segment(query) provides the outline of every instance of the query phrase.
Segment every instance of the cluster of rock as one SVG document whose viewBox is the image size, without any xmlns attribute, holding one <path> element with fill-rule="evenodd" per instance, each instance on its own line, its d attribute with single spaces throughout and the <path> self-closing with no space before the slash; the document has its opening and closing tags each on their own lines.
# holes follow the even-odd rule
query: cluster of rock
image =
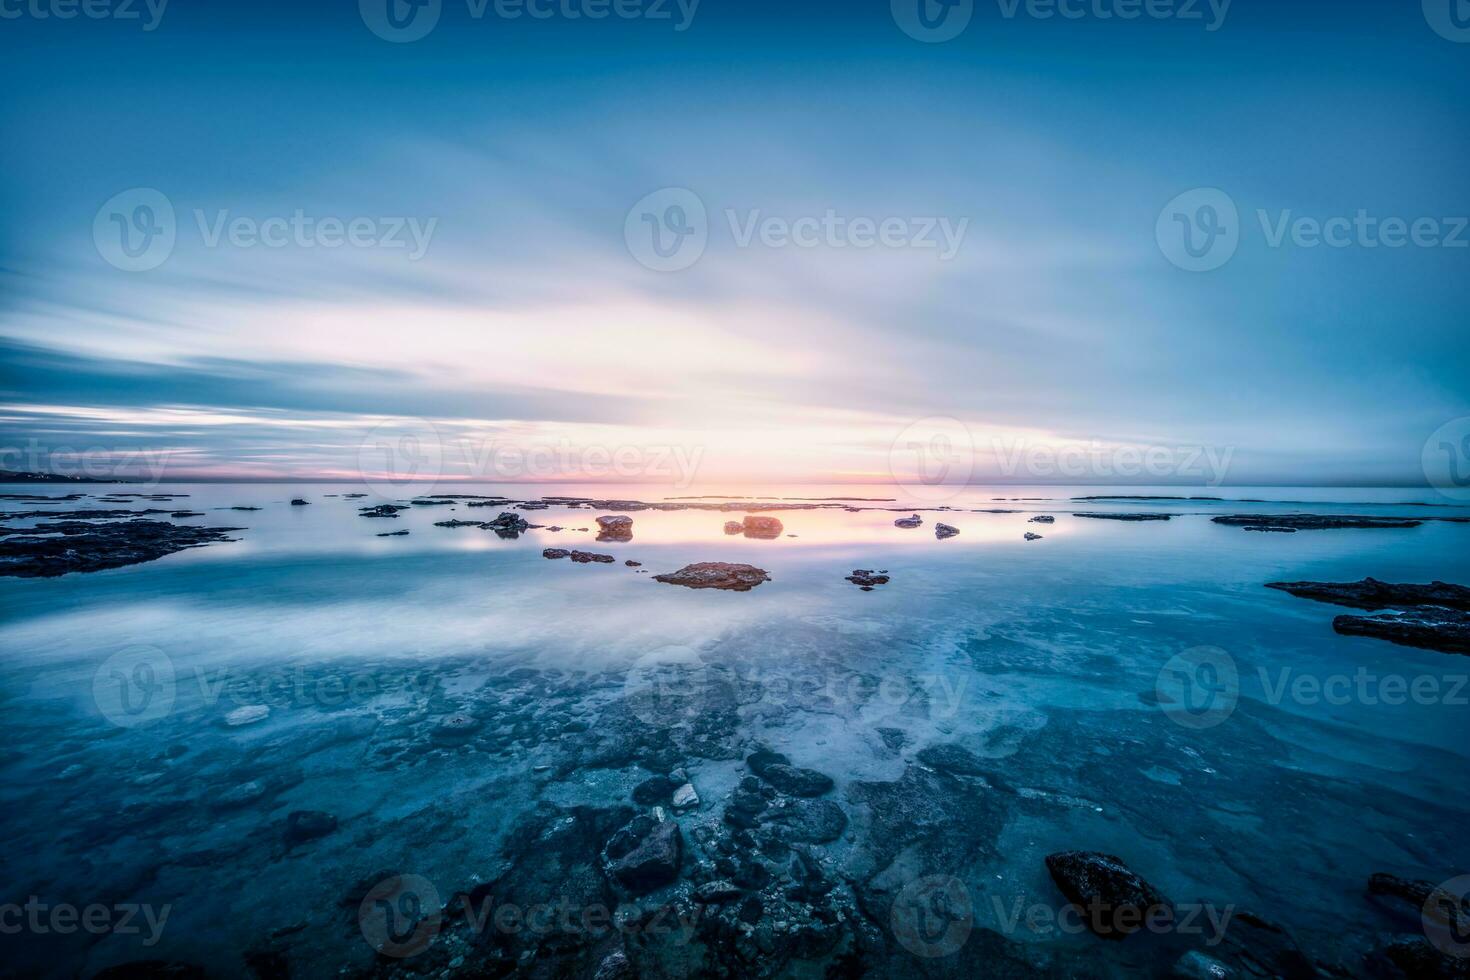
<svg viewBox="0 0 1470 980">
<path fill-rule="evenodd" d="M 55 577 L 74 572 L 93 572 L 152 561 L 177 552 L 210 544 L 236 540 L 228 535 L 244 529 L 236 527 L 199 527 L 154 520 L 127 520 L 117 522 L 63 521 L 44 523 L 26 529 L 0 528 L 0 576 L 31 577 Z"/>
<path fill-rule="evenodd" d="M 1217 516 L 1212 519 L 1214 523 L 1242 528 L 1249 531 L 1291 533 L 1303 530 L 1342 529 L 1407 529 L 1421 526 L 1421 520 L 1401 518 L 1305 514 L 1284 515 L 1227 515 Z"/>
<path fill-rule="evenodd" d="M 615 560 L 615 556 L 588 552 L 556 548 L 548 548 L 542 551 L 544 559 L 557 560 L 569 558 L 573 563 L 586 564 L 596 563 L 601 564 L 612 564 Z"/>
<path fill-rule="evenodd" d="M 862 591 L 873 591 L 877 586 L 886 585 L 890 580 L 887 570 L 853 569 L 851 575 L 847 576 L 846 580 L 858 586 Z"/>
<path fill-rule="evenodd" d="M 455 519 L 435 523 L 435 526 L 449 528 L 476 527 L 481 529 L 494 531 L 502 539 L 516 539 L 523 532 L 537 526 L 531 524 L 519 515 L 511 512 L 503 512 L 492 521 L 470 521 Z"/>
<path fill-rule="evenodd" d="M 1344 615 L 1333 618 L 1333 628 L 1338 634 L 1378 638 L 1402 645 L 1448 652 L 1470 654 L 1470 588 L 1436 581 L 1426 585 L 1385 583 L 1370 577 L 1355 583 L 1288 582 L 1268 583 L 1267 587 L 1284 591 L 1299 597 L 1371 611 L 1386 610 L 1369 616 Z"/>
</svg>

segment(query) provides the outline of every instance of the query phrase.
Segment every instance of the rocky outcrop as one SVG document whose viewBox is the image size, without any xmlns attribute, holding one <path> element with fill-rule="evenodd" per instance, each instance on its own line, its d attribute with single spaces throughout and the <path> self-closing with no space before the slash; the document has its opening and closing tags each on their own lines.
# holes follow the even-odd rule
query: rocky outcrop
<svg viewBox="0 0 1470 980">
<path fill-rule="evenodd" d="M 914 529 L 920 527 L 923 522 L 922 518 L 917 514 L 913 514 L 911 517 L 896 519 L 893 526 L 906 529 Z"/>
<path fill-rule="evenodd" d="M 1129 522 L 1165 521 L 1171 520 L 1173 515 L 1169 514 L 1149 513 L 1117 513 L 1085 512 L 1071 515 L 1075 517 L 1103 520 L 1111 520 Z"/>
<path fill-rule="evenodd" d="M 599 530 L 597 537 L 598 541 L 626 542 L 632 540 L 633 519 L 629 517 L 620 515 L 596 517 Z"/>
<path fill-rule="evenodd" d="M 1427 585 L 1386 583 L 1369 577 L 1359 582 L 1347 583 L 1309 582 L 1282 582 L 1268 583 L 1266 587 L 1283 591 L 1297 597 L 1372 611 L 1381 609 L 1411 606 L 1437 606 L 1470 612 L 1470 588 L 1436 581 Z"/>
<path fill-rule="evenodd" d="M 846 580 L 858 586 L 864 591 L 873 591 L 875 587 L 888 584 L 891 578 L 884 570 L 876 572 L 869 569 L 854 569 L 851 575 L 847 576 Z"/>
<path fill-rule="evenodd" d="M 796 797 L 818 797 L 832 790 L 834 783 L 830 777 L 815 770 L 795 767 L 785 763 L 774 763 L 763 768 L 759 776 L 780 792 Z"/>
<path fill-rule="evenodd" d="M 1061 892 L 1079 911 L 1081 918 L 1096 935 L 1107 939 L 1120 940 L 1142 928 L 1147 918 L 1156 909 L 1169 909 L 1169 903 L 1154 887 L 1131 870 L 1118 857 L 1096 852 L 1070 851 L 1048 855 L 1045 860 L 1048 871 Z"/>
<path fill-rule="evenodd" d="M 1421 526 L 1421 521 L 1415 519 L 1380 517 L 1306 514 L 1290 514 L 1286 515 L 1223 515 L 1212 518 L 1214 523 L 1245 528 L 1249 530 L 1268 530 L 1291 531 L 1330 529 L 1405 529 Z"/>
<path fill-rule="evenodd" d="M 1444 652 L 1470 654 L 1470 613 L 1460 610 L 1429 606 L 1423 606 L 1400 611 L 1386 612 L 1368 616 L 1337 616 L 1333 622 L 1334 631 L 1342 635 L 1373 637 L 1401 645 Z"/>
<path fill-rule="evenodd" d="M 683 843 L 680 828 L 673 820 L 657 820 L 645 814 L 636 817 L 611 837 L 603 851 L 603 865 L 609 877 L 631 895 L 642 895 L 671 883 L 678 878 L 682 857 Z"/>
<path fill-rule="evenodd" d="M 183 550 L 236 540 L 228 535 L 244 529 L 236 527 L 207 528 L 150 520 L 131 520 L 111 523 L 68 521 L 41 524 L 25 529 L 0 529 L 0 576 L 29 577 L 55 577 L 74 572 L 94 572 L 152 561 Z"/>
<path fill-rule="evenodd" d="M 293 498 L 290 502 L 290 506 L 307 506 L 310 502 L 302 498 Z"/>
<path fill-rule="evenodd" d="M 718 562 L 702 562 L 688 565 L 676 572 L 655 576 L 655 581 L 697 589 L 715 589 L 746 592 L 771 579 L 765 570 L 746 564 Z"/>
<path fill-rule="evenodd" d="M 1029 522 L 1034 523 L 1052 524 L 1055 520 L 1054 516 L 1046 515 L 1041 515 L 1030 518 Z"/>
<path fill-rule="evenodd" d="M 775 539 L 783 533 L 784 528 L 782 522 L 778 519 L 773 517 L 756 515 L 748 515 L 744 517 L 742 527 L 744 535 L 748 538 L 763 539 Z"/>
<path fill-rule="evenodd" d="M 935 533 L 936 539 L 943 540 L 957 535 L 960 533 L 959 529 L 944 523 L 936 523 L 935 528 Z"/>
<path fill-rule="evenodd" d="M 570 558 L 573 563 L 584 564 L 596 563 L 601 564 L 611 564 L 615 562 L 615 557 L 610 555 L 573 550 L 570 554 Z"/>
<path fill-rule="evenodd" d="M 378 506 L 359 508 L 360 516 L 368 518 L 397 518 L 399 512 L 410 509 L 408 505 L 383 504 Z"/>
</svg>

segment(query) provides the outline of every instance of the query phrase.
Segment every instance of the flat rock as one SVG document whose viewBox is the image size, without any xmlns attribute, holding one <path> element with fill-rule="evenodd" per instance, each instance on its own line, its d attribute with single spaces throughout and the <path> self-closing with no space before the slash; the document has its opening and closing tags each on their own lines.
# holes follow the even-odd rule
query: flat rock
<svg viewBox="0 0 1470 980">
<path fill-rule="evenodd" d="M 575 563 L 586 564 L 591 563 L 610 564 L 615 561 L 615 557 L 611 555 L 587 552 L 578 550 L 573 550 L 570 554 L 571 561 Z"/>
<path fill-rule="evenodd" d="M 1293 531 L 1327 529 L 1405 529 L 1421 526 L 1421 520 L 1383 517 L 1304 514 L 1282 515 L 1223 515 L 1212 518 L 1212 522 L 1223 525 L 1243 527 L 1251 530 L 1284 529 Z"/>
<path fill-rule="evenodd" d="M 655 581 L 697 589 L 717 589 L 744 592 L 772 579 L 765 570 L 746 564 L 718 562 L 702 562 L 688 565 L 676 572 L 655 576 Z"/>
<path fill-rule="evenodd" d="M 1173 515 L 1169 514 L 1145 513 L 1115 513 L 1085 512 L 1073 514 L 1073 517 L 1130 522 L 1167 521 L 1171 520 Z"/>
<path fill-rule="evenodd" d="M 1120 940 L 1143 927 L 1147 915 L 1155 908 L 1169 906 L 1167 900 L 1151 885 L 1131 870 L 1117 857 L 1097 852 L 1069 851 L 1048 855 L 1045 860 L 1049 873 L 1064 896 L 1080 909 L 1082 919 L 1095 934 L 1107 939 Z"/>
<path fill-rule="evenodd" d="M 1310 582 L 1282 582 L 1268 583 L 1266 587 L 1287 592 L 1297 597 L 1372 611 L 1382 609 L 1409 606 L 1434 606 L 1470 611 L 1470 588 L 1436 581 L 1427 585 L 1386 583 L 1369 577 L 1359 582 L 1345 583 Z"/>
<path fill-rule="evenodd" d="M 1030 518 L 1029 522 L 1034 523 L 1052 524 L 1055 520 L 1054 516 L 1046 515 L 1041 515 Z"/>
<path fill-rule="evenodd" d="M 399 512 L 410 509 L 408 505 L 383 504 L 378 506 L 359 508 L 359 515 L 366 518 L 397 518 Z"/>
<path fill-rule="evenodd" d="M 912 529 L 920 527 L 923 522 L 922 518 L 917 514 L 913 514 L 911 517 L 896 519 L 893 526 L 906 529 Z"/>
<path fill-rule="evenodd" d="M 219 542 L 233 541 L 229 534 L 244 529 L 236 527 L 207 528 L 150 520 L 131 520 L 109 523 L 70 521 L 43 523 L 24 529 L 0 529 L 0 576 L 29 577 L 55 577 L 75 572 L 88 573 L 153 561 L 174 553 Z"/>
<path fill-rule="evenodd" d="M 796 767 L 783 763 L 774 763 L 764 767 L 759 776 L 778 790 L 789 795 L 803 797 L 815 797 L 820 796 L 832 790 L 834 783 L 830 777 L 816 770 Z"/>
<path fill-rule="evenodd" d="M 1432 606 L 1421 606 L 1406 610 L 1380 613 L 1368 616 L 1337 616 L 1333 622 L 1334 631 L 1342 635 L 1374 637 L 1400 645 L 1470 655 L 1470 612 Z"/>
</svg>

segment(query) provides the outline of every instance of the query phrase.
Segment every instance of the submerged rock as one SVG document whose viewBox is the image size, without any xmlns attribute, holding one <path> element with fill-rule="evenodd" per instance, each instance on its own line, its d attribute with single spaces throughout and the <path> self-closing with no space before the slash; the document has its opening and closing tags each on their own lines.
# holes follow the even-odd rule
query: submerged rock
<svg viewBox="0 0 1470 980">
<path fill-rule="evenodd" d="M 1082 919 L 1096 935 L 1107 939 L 1120 940 L 1141 928 L 1154 909 L 1170 907 L 1168 901 L 1151 885 L 1131 870 L 1116 856 L 1095 852 L 1070 851 L 1048 855 L 1045 860 L 1049 873 L 1065 897 L 1079 908 Z"/>
<path fill-rule="evenodd" d="M 331 814 L 320 811 L 298 810 L 290 813 L 287 818 L 285 833 L 285 838 L 288 844 L 302 843 L 323 837 L 333 832 L 338 826 L 337 818 Z"/>
<path fill-rule="evenodd" d="M 604 867 L 609 877 L 632 895 L 641 895 L 671 883 L 678 878 L 682 856 L 682 835 L 678 824 L 671 820 L 658 821 L 646 815 L 639 815 L 609 839 L 603 853 Z"/>
<path fill-rule="evenodd" d="M 913 514 L 912 517 L 896 519 L 893 525 L 900 528 L 910 529 L 917 528 L 921 526 L 923 522 L 921 517 L 917 514 Z"/>
<path fill-rule="evenodd" d="M 676 572 L 655 576 L 655 581 L 697 589 L 709 588 L 734 591 L 747 591 L 772 579 L 765 570 L 746 564 L 718 562 L 706 562 L 687 565 Z"/>
<path fill-rule="evenodd" d="M 727 521 L 724 525 L 724 532 L 728 535 L 735 535 L 742 534 L 746 528 L 742 522 L 732 521 Z"/>
<path fill-rule="evenodd" d="M 222 724 L 227 727 L 241 727 L 257 723 L 266 719 L 270 713 L 270 708 L 263 704 L 258 704 L 239 707 L 227 713 L 222 720 Z"/>
<path fill-rule="evenodd" d="M 816 770 L 794 767 L 788 764 L 779 762 L 764 766 L 759 775 L 779 791 L 793 796 L 808 797 L 820 796 L 832 790 L 834 783 L 830 777 Z"/>
<path fill-rule="evenodd" d="M 871 591 L 877 586 L 889 584 L 890 578 L 887 574 L 879 573 L 869 569 L 854 569 L 851 575 L 847 576 L 846 580 L 858 586 L 864 591 Z"/>
<path fill-rule="evenodd" d="M 935 528 L 936 539 L 942 540 L 960 534 L 959 529 L 944 523 L 936 523 Z"/>
<path fill-rule="evenodd" d="M 132 520 L 110 523 L 71 521 L 39 524 L 26 529 L 2 529 L 5 533 L 0 538 L 0 576 L 29 577 L 55 577 L 75 572 L 94 572 L 152 561 L 177 552 L 214 543 L 234 541 L 228 534 L 244 529 L 236 527 L 208 528 L 148 520 Z"/>
</svg>

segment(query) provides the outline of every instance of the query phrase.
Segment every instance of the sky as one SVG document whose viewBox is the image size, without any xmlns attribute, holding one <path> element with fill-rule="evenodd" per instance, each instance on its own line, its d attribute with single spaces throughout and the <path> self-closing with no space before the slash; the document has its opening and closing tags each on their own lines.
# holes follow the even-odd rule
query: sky
<svg viewBox="0 0 1470 980">
<path fill-rule="evenodd" d="M 311 4 L 108 0 L 0 0 L 0 467 L 181 479 L 312 479 L 420 472 L 446 479 L 747 483 L 899 482 L 1423 485 L 1425 449 L 1445 430 L 1470 436 L 1470 179 L 1470 11 L 1443 3 L 1144 0 L 805 0 L 319 0 Z"/>
</svg>

